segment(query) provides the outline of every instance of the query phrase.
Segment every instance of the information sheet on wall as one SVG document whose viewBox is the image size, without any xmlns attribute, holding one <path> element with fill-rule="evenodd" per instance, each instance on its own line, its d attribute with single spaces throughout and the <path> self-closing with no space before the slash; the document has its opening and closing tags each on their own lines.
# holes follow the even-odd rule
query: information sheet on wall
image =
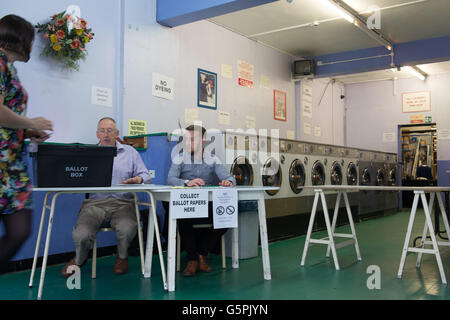
<svg viewBox="0 0 450 320">
<path fill-rule="evenodd" d="M 91 95 L 91 104 L 100 106 L 111 107 L 113 106 L 113 93 L 112 89 L 95 86 L 92 86 Z"/>
<path fill-rule="evenodd" d="M 222 77 L 228 79 L 232 79 L 233 73 L 233 67 L 230 65 L 226 64 L 222 64 L 221 67 L 221 69 Z"/>
<path fill-rule="evenodd" d="M 313 91 L 312 86 L 309 81 L 305 81 L 301 83 L 302 87 L 301 99 L 302 111 L 302 117 L 306 117 L 311 119 L 313 115 L 312 100 Z"/>
<path fill-rule="evenodd" d="M 402 113 L 415 112 L 422 112 L 431 111 L 431 95 L 430 91 L 425 91 L 423 92 L 419 92 L 403 93 L 402 98 Z"/>
<path fill-rule="evenodd" d="M 174 85 L 175 81 L 174 79 L 157 73 L 153 73 L 152 76 L 153 85 L 152 86 L 152 95 L 158 97 L 165 99 L 172 100 L 174 99 Z"/>
<path fill-rule="evenodd" d="M 141 120 L 129 120 L 129 127 L 128 132 L 129 136 L 134 136 L 143 135 L 147 134 L 147 121 Z"/>
<path fill-rule="evenodd" d="M 253 65 L 242 60 L 238 60 L 238 82 L 239 86 L 241 86 L 249 88 L 253 88 L 254 86 L 254 65 Z"/>
</svg>

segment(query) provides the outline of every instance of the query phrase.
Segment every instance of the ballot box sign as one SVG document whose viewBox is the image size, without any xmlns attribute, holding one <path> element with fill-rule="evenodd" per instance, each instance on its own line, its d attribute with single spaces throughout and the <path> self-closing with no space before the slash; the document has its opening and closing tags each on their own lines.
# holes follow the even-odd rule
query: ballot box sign
<svg viewBox="0 0 450 320">
<path fill-rule="evenodd" d="M 231 228 L 238 228 L 238 220 L 237 218 L 238 212 L 237 189 L 232 189 L 226 188 L 226 189 L 213 190 L 213 221 L 214 229 Z"/>
<path fill-rule="evenodd" d="M 178 190 L 172 190 L 170 197 L 170 213 L 172 218 L 180 219 L 197 218 L 208 218 L 208 190 L 198 190 L 180 189 Z"/>
</svg>

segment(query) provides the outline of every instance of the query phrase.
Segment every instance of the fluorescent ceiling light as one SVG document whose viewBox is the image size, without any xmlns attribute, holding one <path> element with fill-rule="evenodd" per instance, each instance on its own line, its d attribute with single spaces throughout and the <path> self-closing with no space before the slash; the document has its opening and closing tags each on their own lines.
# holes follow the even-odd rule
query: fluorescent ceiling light
<svg viewBox="0 0 450 320">
<path fill-rule="evenodd" d="M 419 68 L 410 66 L 405 66 L 401 68 L 405 70 L 407 70 L 406 71 L 422 80 L 423 82 L 426 78 L 426 76 L 417 70 L 421 70 Z"/>
<path fill-rule="evenodd" d="M 354 17 L 345 11 L 337 5 L 336 4 L 334 1 L 330 0 L 321 0 L 321 2 L 327 6 L 329 8 L 334 11 L 350 23 L 353 24 L 355 21 Z"/>
<path fill-rule="evenodd" d="M 349 22 L 353 24 L 372 38 L 384 46 L 387 50 L 392 51 L 393 47 L 391 42 L 386 39 L 379 33 L 369 28 L 363 18 L 359 16 L 358 12 L 348 5 L 342 0 L 321 0 L 320 2 L 324 4 L 335 11 L 342 17 L 343 17 Z"/>
</svg>

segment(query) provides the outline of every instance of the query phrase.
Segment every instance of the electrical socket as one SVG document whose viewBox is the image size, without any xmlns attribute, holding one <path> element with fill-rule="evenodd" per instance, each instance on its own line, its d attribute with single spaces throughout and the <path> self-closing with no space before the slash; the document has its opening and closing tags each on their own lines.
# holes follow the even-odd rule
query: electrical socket
<svg viewBox="0 0 450 320">
<path fill-rule="evenodd" d="M 154 170 L 150 170 L 148 171 L 150 175 L 150 178 L 153 179 L 156 177 L 156 171 Z"/>
</svg>

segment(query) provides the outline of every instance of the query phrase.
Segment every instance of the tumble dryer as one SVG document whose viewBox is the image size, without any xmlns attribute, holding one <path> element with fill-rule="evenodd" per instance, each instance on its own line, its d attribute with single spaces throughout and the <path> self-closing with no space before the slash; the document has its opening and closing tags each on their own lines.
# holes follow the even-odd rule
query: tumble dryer
<svg viewBox="0 0 450 320">
<path fill-rule="evenodd" d="M 258 139 L 257 135 L 247 133 L 237 132 L 227 130 L 225 133 L 225 160 L 224 164 L 226 169 L 234 176 L 238 185 L 261 185 L 258 180 L 258 176 L 260 171 L 260 167 L 258 159 Z"/>
<path fill-rule="evenodd" d="M 344 159 L 344 163 L 343 167 L 344 171 L 344 185 L 358 185 L 359 181 L 359 166 L 360 160 L 359 158 L 360 154 L 358 150 L 359 149 L 344 147 L 340 149 Z M 356 213 L 359 205 L 359 191 L 348 191 L 347 193 L 352 212 Z M 357 217 L 354 215 L 354 221 L 358 221 Z"/>
<path fill-rule="evenodd" d="M 359 150 L 359 185 L 364 186 L 375 186 L 375 178 L 376 174 L 373 162 L 372 161 L 373 156 L 371 151 L 367 150 Z M 359 192 L 359 218 L 364 219 L 368 218 L 374 211 L 376 204 L 375 191 L 370 190 L 368 191 L 364 190 Z"/>
<path fill-rule="evenodd" d="M 372 156 L 374 166 L 375 176 L 375 186 L 386 186 L 388 180 L 386 168 L 386 158 L 385 153 L 381 152 L 373 151 Z M 372 213 L 376 216 L 381 216 L 384 214 L 387 196 L 387 192 L 383 191 L 375 191 L 375 196 L 376 202 Z"/>
<path fill-rule="evenodd" d="M 283 177 L 280 160 L 280 142 L 278 138 L 263 136 L 259 135 L 258 138 L 258 159 L 260 166 L 260 172 L 258 178 L 258 185 L 277 187 L 281 188 L 278 190 L 270 191 L 266 191 L 265 195 L 265 199 L 277 199 L 283 197 L 282 186 Z"/>
<path fill-rule="evenodd" d="M 327 151 L 327 146 L 319 144 L 309 144 L 307 147 L 309 156 L 309 160 L 311 163 L 311 170 L 310 174 L 311 180 L 311 185 L 316 186 L 325 185 L 327 181 L 328 175 L 325 168 L 328 162 L 326 155 Z"/>
<path fill-rule="evenodd" d="M 385 153 L 384 155 L 386 178 L 386 186 L 398 186 L 397 179 L 397 154 L 393 153 Z M 392 213 L 398 211 L 398 202 L 399 192 L 395 191 L 385 192 L 385 203 L 384 207 L 385 213 Z"/>
<path fill-rule="evenodd" d="M 360 184 L 363 185 L 382 186 L 386 186 L 388 181 L 385 163 L 385 156 L 383 152 L 370 150 L 361 150 L 362 157 L 360 163 Z M 384 215 L 387 192 L 383 191 L 360 191 L 360 215 L 362 219 L 365 219 L 382 215 Z"/>
<path fill-rule="evenodd" d="M 305 234 L 307 230 L 313 199 L 313 191 L 302 188 L 306 185 L 311 185 L 311 166 L 310 155 L 306 153 L 314 150 L 315 147 L 309 148 L 309 144 L 301 141 L 282 139 L 280 142 L 280 154 L 281 184 L 280 195 L 275 198 L 270 198 L 266 199 L 266 209 L 269 240 L 276 240 Z"/>
</svg>

